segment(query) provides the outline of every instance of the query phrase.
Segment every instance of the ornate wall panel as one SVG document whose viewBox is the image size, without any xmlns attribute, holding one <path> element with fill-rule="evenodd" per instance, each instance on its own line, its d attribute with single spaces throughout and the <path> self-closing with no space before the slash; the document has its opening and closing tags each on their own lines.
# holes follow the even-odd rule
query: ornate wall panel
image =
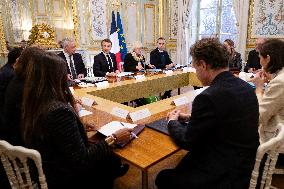
<svg viewBox="0 0 284 189">
<path fill-rule="evenodd" d="M 144 42 L 146 45 L 150 44 L 154 45 L 155 44 L 156 32 L 156 8 L 154 4 L 144 4 Z"/>
<path fill-rule="evenodd" d="M 169 27 L 169 39 L 171 40 L 175 40 L 177 39 L 177 35 L 178 19 L 178 0 L 170 0 L 169 3 L 169 11 L 170 15 L 169 18 L 170 22 Z"/>
<path fill-rule="evenodd" d="M 139 27 L 141 23 L 139 23 L 139 4 L 136 2 L 127 2 L 126 7 L 126 27 L 127 25 L 126 33 L 126 37 L 128 46 L 130 46 L 134 41 L 138 41 L 139 39 L 139 35 L 140 27 Z"/>
<path fill-rule="evenodd" d="M 39 0 L 35 1 L 36 3 L 36 15 L 39 16 L 48 16 L 47 12 L 47 8 L 48 9 L 46 0 Z"/>
<path fill-rule="evenodd" d="M 254 11 L 252 22 L 252 37 L 260 37 L 279 38 L 284 38 L 284 7 L 283 9 L 284 4 L 283 0 L 255 0 L 254 5 Z"/>
<path fill-rule="evenodd" d="M 101 40 L 107 37 L 107 27 L 106 23 L 107 19 L 106 12 L 106 1 L 104 0 L 93 0 L 90 2 L 91 20 L 92 32 L 92 36 L 93 40 Z"/>
</svg>

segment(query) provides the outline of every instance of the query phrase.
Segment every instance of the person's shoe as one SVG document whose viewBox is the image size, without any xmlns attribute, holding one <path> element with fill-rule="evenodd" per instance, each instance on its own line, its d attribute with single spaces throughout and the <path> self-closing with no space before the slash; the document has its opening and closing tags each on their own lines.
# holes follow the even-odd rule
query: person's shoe
<svg viewBox="0 0 284 189">
<path fill-rule="evenodd" d="M 120 177 L 126 174 L 129 169 L 129 165 L 127 164 L 122 164 L 119 169 L 117 175 L 117 177 Z"/>
</svg>

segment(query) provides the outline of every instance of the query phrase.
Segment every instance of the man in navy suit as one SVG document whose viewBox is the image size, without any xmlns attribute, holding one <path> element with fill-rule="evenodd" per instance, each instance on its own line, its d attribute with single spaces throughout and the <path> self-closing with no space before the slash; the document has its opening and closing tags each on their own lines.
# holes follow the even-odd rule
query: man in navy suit
<svg viewBox="0 0 284 189">
<path fill-rule="evenodd" d="M 168 126 L 169 132 L 175 143 L 184 149 L 189 150 L 189 152 L 181 161 L 175 169 L 164 170 L 159 173 L 156 179 L 156 184 L 159 189 L 179 188 L 180 189 L 215 189 L 219 188 L 242 189 L 247 189 L 249 185 L 250 177 L 254 166 L 256 151 L 259 145 L 258 124 L 259 116 L 258 101 L 253 89 L 249 84 L 233 75 L 228 70 L 228 53 L 225 48 L 217 39 L 211 38 L 204 38 L 194 44 L 191 48 L 191 53 L 193 60 L 193 65 L 196 70 L 196 75 L 203 85 L 210 86 L 201 93 L 197 95 L 193 102 L 191 115 L 181 113 L 180 110 L 175 110 L 169 113 L 168 118 Z"/>
<path fill-rule="evenodd" d="M 117 68 L 117 64 L 115 54 L 111 53 L 110 51 L 112 47 L 112 42 L 109 40 L 111 39 L 105 39 L 101 41 L 102 52 L 95 56 L 94 59 L 93 70 L 94 76 L 99 77 L 112 76 L 116 76 L 119 71 Z"/>
<path fill-rule="evenodd" d="M 84 78 L 87 74 L 87 73 L 82 57 L 79 53 L 75 53 L 76 49 L 76 45 L 74 40 L 69 38 L 66 38 L 62 40 L 63 50 L 64 51 L 58 54 L 58 55 L 66 61 L 67 71 L 68 69 L 68 76 L 67 74 L 68 80 L 70 80 L 71 81 L 75 79 L 80 79 Z"/>
</svg>

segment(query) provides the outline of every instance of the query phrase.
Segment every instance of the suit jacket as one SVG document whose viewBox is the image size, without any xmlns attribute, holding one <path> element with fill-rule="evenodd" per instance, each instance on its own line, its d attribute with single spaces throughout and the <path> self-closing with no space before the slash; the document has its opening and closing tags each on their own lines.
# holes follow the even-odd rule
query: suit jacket
<svg viewBox="0 0 284 189">
<path fill-rule="evenodd" d="M 84 74 L 85 77 L 87 75 L 87 71 L 83 62 L 82 56 L 78 53 L 74 53 L 76 54 L 73 54 L 73 58 L 76 71 L 77 75 L 82 74 Z M 68 66 L 66 58 L 63 52 L 61 52 L 57 55 L 59 56 L 65 60 L 67 68 L 68 74 L 72 74 L 70 72 L 70 70 Z"/>
<path fill-rule="evenodd" d="M 275 74 L 273 79 L 269 82 L 264 91 L 264 95 L 258 95 L 260 116 L 260 131 L 263 131 L 264 133 L 260 135 L 262 140 L 266 141 L 274 136 L 277 124 L 280 123 L 284 124 L 284 68 L 283 68 L 276 74 Z"/>
<path fill-rule="evenodd" d="M 107 59 L 103 53 L 102 51 L 101 53 L 100 53 L 94 57 L 93 71 L 94 75 L 94 76 L 98 77 L 102 77 L 106 76 L 106 73 L 109 72 L 115 72 L 117 70 L 117 66 L 115 54 L 111 53 L 110 52 L 110 57 L 111 57 L 113 64 L 113 68 L 111 64 L 110 67 L 109 67 Z"/>
<path fill-rule="evenodd" d="M 233 56 L 233 58 L 232 56 L 229 60 L 229 67 L 230 71 L 237 71 L 235 70 L 241 71 L 242 67 L 242 63 L 241 54 L 237 52 L 235 52 Z"/>
<path fill-rule="evenodd" d="M 150 64 L 154 65 L 157 69 L 164 69 L 167 67 L 165 66 L 172 63 L 172 62 L 167 51 L 163 51 L 161 54 L 158 49 L 159 48 L 157 48 L 152 51 L 151 50 L 150 57 Z M 164 55 L 165 59 L 165 64 L 162 63 L 161 58 L 162 55 Z"/>
<path fill-rule="evenodd" d="M 127 72 L 135 72 L 140 71 L 136 69 L 137 64 L 138 66 L 138 61 L 135 60 L 131 53 L 129 53 L 125 56 L 124 63 L 124 71 Z M 141 62 L 142 66 L 144 67 L 145 58 L 143 58 L 143 60 Z"/>
<path fill-rule="evenodd" d="M 261 69 L 259 54 L 260 53 L 256 52 L 256 50 L 253 50 L 249 52 L 247 63 L 244 70 L 245 72 L 249 72 L 247 71 L 251 68 L 255 68 L 256 70 Z"/>
<path fill-rule="evenodd" d="M 252 87 L 247 83 L 236 77 L 227 71 L 219 74 L 212 82 L 210 87 L 197 96 L 193 102 L 191 117 L 189 123 L 183 123 L 173 120 L 168 123 L 169 132 L 171 136 L 178 145 L 185 149 L 189 150 L 189 154 L 184 158 L 182 166 L 179 166 L 179 170 L 182 170 L 180 175 L 187 184 L 185 188 L 213 188 L 233 188 L 239 189 L 248 188 L 251 172 L 254 166 L 256 151 L 259 145 L 258 122 L 259 111 L 257 98 Z"/>
</svg>

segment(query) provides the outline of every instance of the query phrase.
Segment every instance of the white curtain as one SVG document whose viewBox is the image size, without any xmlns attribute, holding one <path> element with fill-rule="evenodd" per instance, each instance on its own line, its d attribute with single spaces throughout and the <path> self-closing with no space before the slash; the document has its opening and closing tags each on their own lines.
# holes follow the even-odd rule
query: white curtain
<svg viewBox="0 0 284 189">
<path fill-rule="evenodd" d="M 184 65 L 188 64 L 189 56 L 189 47 L 188 36 L 185 36 L 189 34 L 186 32 L 186 28 L 189 22 L 189 17 L 192 6 L 193 0 L 179 0 L 178 3 L 178 23 L 177 42 L 177 47 L 176 60 L 176 64 L 179 64 Z"/>
<path fill-rule="evenodd" d="M 245 55 L 246 47 L 247 31 L 248 23 L 249 5 L 249 1 L 247 0 L 233 0 L 233 10 L 234 10 L 237 22 L 237 39 L 235 42 L 236 46 L 236 50 L 241 53 L 243 61 L 244 60 L 246 59 Z"/>
</svg>

